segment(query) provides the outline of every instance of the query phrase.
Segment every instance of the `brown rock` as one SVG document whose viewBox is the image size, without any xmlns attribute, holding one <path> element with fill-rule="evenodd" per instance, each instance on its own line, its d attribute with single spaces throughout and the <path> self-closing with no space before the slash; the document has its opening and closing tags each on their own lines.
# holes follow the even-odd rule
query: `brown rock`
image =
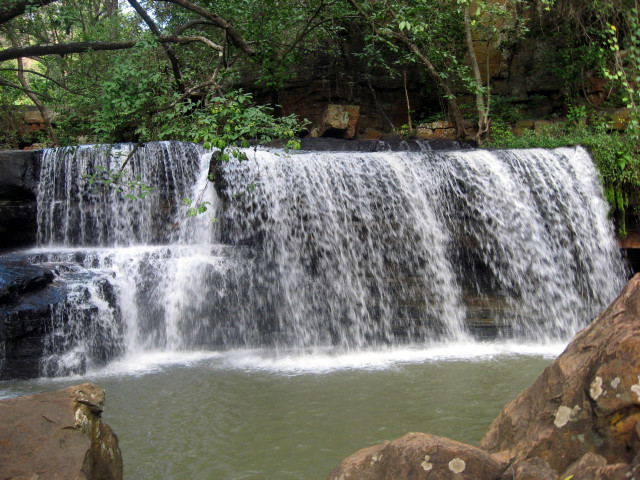
<svg viewBox="0 0 640 480">
<path fill-rule="evenodd" d="M 323 137 L 329 130 L 333 132 L 331 136 L 336 136 L 339 131 L 342 138 L 352 139 L 355 135 L 357 122 L 358 122 L 360 107 L 356 105 L 336 105 L 332 104 L 327 106 L 323 117 L 322 124 L 311 131 L 311 137 Z"/>
<path fill-rule="evenodd" d="M 594 453 L 587 453 L 579 460 L 570 466 L 561 476 L 562 480 L 568 478 L 579 480 L 627 480 L 631 477 L 626 474 L 631 470 L 629 464 L 622 464 L 608 465 L 605 458 Z"/>
<path fill-rule="evenodd" d="M 437 121 L 435 122 L 423 123 L 419 125 L 416 130 L 416 138 L 430 140 L 455 140 L 457 137 L 457 131 L 454 124 L 452 122 L 444 121 Z"/>
<path fill-rule="evenodd" d="M 366 128 L 362 134 L 361 132 L 358 136 L 358 140 L 378 140 L 382 137 L 382 133 L 378 130 L 373 128 Z"/>
<path fill-rule="evenodd" d="M 640 275 L 636 275 L 610 307 L 575 337 L 561 356 L 545 370 L 532 386 L 525 390 L 513 401 L 507 405 L 481 441 L 481 448 L 491 452 L 506 452 L 516 468 L 520 463 L 536 457 L 544 459 L 554 471 L 562 472 L 589 452 L 597 452 L 610 466 L 599 472 L 597 478 L 617 478 L 616 464 L 629 464 L 638 452 L 638 434 L 635 427 L 640 419 Z"/>
<path fill-rule="evenodd" d="M 629 122 L 630 116 L 630 110 L 626 108 L 619 109 L 615 109 L 609 110 L 611 117 L 611 128 L 613 129 L 622 131 L 626 129 Z"/>
<path fill-rule="evenodd" d="M 441 479 L 470 480 L 499 480 L 507 465 L 475 447 L 444 438 L 422 433 L 409 433 L 399 439 L 360 450 L 346 459 L 329 474 L 329 480 L 402 480 L 421 479 L 437 480 Z"/>
<path fill-rule="evenodd" d="M 510 466 L 505 472 L 501 480 L 558 480 L 558 473 L 551 469 L 549 465 L 542 458 L 534 458 L 521 463 L 516 467 Z"/>
<path fill-rule="evenodd" d="M 15 398 L 0 401 L 0 478 L 7 479 L 23 478 L 85 480 L 122 480 L 122 460 L 117 437 L 110 427 L 98 418 L 104 407 L 104 390 L 88 383 L 27 397 Z"/>
<path fill-rule="evenodd" d="M 24 112 L 24 122 L 28 124 L 39 124 L 44 123 L 43 117 L 42 117 L 41 113 L 37 110 L 32 110 L 30 109 Z"/>
</svg>

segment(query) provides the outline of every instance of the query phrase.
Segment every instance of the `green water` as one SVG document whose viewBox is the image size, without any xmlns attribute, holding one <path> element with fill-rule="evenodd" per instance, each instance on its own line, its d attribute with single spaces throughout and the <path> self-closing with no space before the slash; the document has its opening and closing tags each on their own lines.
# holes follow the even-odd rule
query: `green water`
<svg viewBox="0 0 640 480">
<path fill-rule="evenodd" d="M 233 479 L 272 480 L 299 479 L 322 479 L 346 456 L 363 447 L 396 438 L 410 431 L 428 432 L 476 445 L 489 425 L 506 403 L 532 382 L 550 361 L 549 357 L 510 354 L 467 360 L 431 360 L 414 363 L 399 362 L 373 368 L 366 364 L 338 370 L 278 369 L 232 366 L 219 358 L 201 359 L 193 363 L 158 366 L 142 371 L 102 373 L 92 376 L 53 380 L 44 379 L 25 382 L 0 382 L 0 396 L 15 396 L 60 388 L 85 381 L 92 381 L 107 390 L 107 405 L 103 417 L 119 435 L 127 479 Z"/>
</svg>

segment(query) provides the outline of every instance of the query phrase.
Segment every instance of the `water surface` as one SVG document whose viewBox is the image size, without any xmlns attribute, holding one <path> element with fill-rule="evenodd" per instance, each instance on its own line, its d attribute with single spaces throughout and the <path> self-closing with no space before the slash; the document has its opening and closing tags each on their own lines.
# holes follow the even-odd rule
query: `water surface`
<svg viewBox="0 0 640 480">
<path fill-rule="evenodd" d="M 477 445 L 489 425 L 506 403 L 535 380 L 561 346 L 550 347 L 541 354 L 517 354 L 533 350 L 531 346 L 517 345 L 477 344 L 418 350 L 367 351 L 339 356 L 320 353 L 290 357 L 257 351 L 238 351 L 223 353 L 148 354 L 123 360 L 101 371 L 83 377 L 0 383 L 0 396 L 15 396 L 60 388 L 85 381 L 93 381 L 107 390 L 107 403 L 104 418 L 119 435 L 127 479 L 233 479 L 272 480 L 295 479 L 322 479 L 345 457 L 361 448 L 398 437 L 410 431 L 422 431 Z"/>
</svg>

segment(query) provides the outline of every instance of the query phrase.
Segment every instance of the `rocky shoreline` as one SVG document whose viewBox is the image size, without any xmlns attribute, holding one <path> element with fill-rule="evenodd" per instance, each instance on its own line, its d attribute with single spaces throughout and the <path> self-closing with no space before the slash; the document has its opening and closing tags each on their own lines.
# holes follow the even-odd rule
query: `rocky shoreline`
<svg viewBox="0 0 640 480">
<path fill-rule="evenodd" d="M 480 443 L 480 448 L 424 433 L 410 433 L 399 439 L 363 449 L 348 457 L 330 473 L 328 480 L 415 480 L 419 479 L 518 480 L 626 480 L 640 478 L 640 275 L 635 275 L 612 304 L 587 327 L 577 334 L 565 350 L 538 378 L 533 384 L 507 405 L 494 421 Z"/>
</svg>

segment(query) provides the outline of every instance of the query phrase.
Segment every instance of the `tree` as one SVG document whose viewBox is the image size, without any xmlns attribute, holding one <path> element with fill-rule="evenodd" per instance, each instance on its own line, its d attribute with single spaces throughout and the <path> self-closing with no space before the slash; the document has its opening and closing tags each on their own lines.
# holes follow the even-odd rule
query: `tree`
<svg viewBox="0 0 640 480">
<path fill-rule="evenodd" d="M 207 126 L 202 119 L 190 123 L 183 117 L 201 115 L 211 105 L 218 105 L 220 101 L 231 102 L 228 84 L 223 85 L 229 69 L 230 55 L 255 56 L 255 51 L 229 22 L 209 9 L 186 0 L 128 0 L 132 11 L 123 10 L 115 0 L 82 0 L 73 2 L 66 0 L 16 0 L 0 11 L 0 73 L 0 98 L 10 90 L 22 91 L 41 110 L 50 130 L 52 143 L 57 143 L 44 104 L 66 111 L 64 129 L 71 132 L 78 123 L 81 130 L 89 128 L 102 140 L 120 140 L 127 129 L 132 140 L 160 139 L 170 134 L 175 138 L 189 139 L 207 134 L 186 127 L 181 135 L 175 128 L 178 124 Z M 270 138 L 277 120 L 263 115 L 259 119 L 265 123 L 265 136 Z M 291 131 L 290 119 L 285 119 L 282 133 Z M 167 16 L 173 20 L 164 24 L 155 20 Z M 166 128 L 167 118 L 172 118 L 172 128 Z M 250 96 L 242 94 L 241 99 L 245 103 Z M 235 109 L 221 109 L 231 115 Z M 8 81 L 13 71 L 16 81 Z"/>
<path fill-rule="evenodd" d="M 453 0 L 385 1 L 347 0 L 353 9 L 366 21 L 374 37 L 385 42 L 393 49 L 405 55 L 407 61 L 418 62 L 423 65 L 428 75 L 438 87 L 448 107 L 448 112 L 456 126 L 459 138 L 474 138 L 480 144 L 489 128 L 490 118 L 490 72 L 488 62 L 486 68 L 486 78 L 482 78 L 474 47 L 475 42 L 484 42 L 486 49 L 492 48 L 500 36 L 519 36 L 524 32 L 522 20 L 515 13 L 522 0 L 485 1 Z M 458 101 L 458 96 L 469 92 L 474 95 L 477 126 L 474 136 L 470 132 Z"/>
</svg>

